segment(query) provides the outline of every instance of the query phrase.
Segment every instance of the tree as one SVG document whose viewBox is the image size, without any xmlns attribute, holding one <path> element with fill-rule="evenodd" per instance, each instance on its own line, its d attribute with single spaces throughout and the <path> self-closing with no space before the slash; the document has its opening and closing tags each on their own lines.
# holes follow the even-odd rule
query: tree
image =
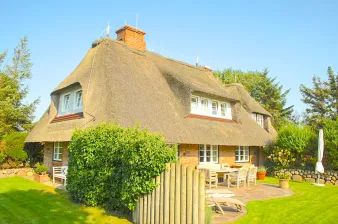
<svg viewBox="0 0 338 224">
<path fill-rule="evenodd" d="M 32 122 L 34 118 L 33 114 L 40 99 L 35 100 L 31 103 L 23 102 L 28 93 L 28 87 L 24 85 L 24 81 L 32 77 L 31 70 L 32 64 L 30 60 L 30 52 L 27 46 L 28 41 L 26 36 L 20 40 L 19 45 L 14 50 L 11 64 L 5 66 L 4 69 L 0 70 L 0 139 L 5 134 L 14 131 L 30 130 L 32 127 Z M 0 66 L 6 56 L 7 51 L 6 51 L 0 55 Z"/>
<path fill-rule="evenodd" d="M 254 99 L 258 102 L 268 111 L 272 114 L 272 122 L 274 126 L 278 129 L 286 120 L 290 119 L 293 112 L 293 106 L 286 107 L 286 97 L 290 90 L 283 91 L 283 85 L 276 81 L 276 78 L 270 78 L 268 75 L 268 70 L 266 69 L 261 72 L 257 71 L 250 71 L 244 72 L 240 70 L 234 70 L 229 68 L 222 71 L 215 71 L 214 76 L 218 78 L 222 83 L 227 84 L 234 83 L 238 83 L 242 84 Z"/>
<path fill-rule="evenodd" d="M 338 116 L 338 75 L 336 75 L 331 67 L 328 67 L 327 71 L 328 79 L 327 81 L 322 81 L 319 77 L 315 76 L 312 78 L 312 82 L 313 86 L 312 88 L 306 86 L 302 84 L 300 87 L 300 91 L 303 97 L 302 101 L 309 106 L 306 110 L 307 113 L 306 120 L 308 124 L 318 127 L 323 125 L 323 120 L 326 118 L 336 120 Z"/>
</svg>

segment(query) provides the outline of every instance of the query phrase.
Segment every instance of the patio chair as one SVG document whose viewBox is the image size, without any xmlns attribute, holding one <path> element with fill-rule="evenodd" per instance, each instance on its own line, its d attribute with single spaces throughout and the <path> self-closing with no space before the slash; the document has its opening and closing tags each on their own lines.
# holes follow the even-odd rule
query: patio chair
<svg viewBox="0 0 338 224">
<path fill-rule="evenodd" d="M 53 167 L 53 184 L 55 184 L 55 178 L 61 178 L 59 179 L 64 180 L 64 186 L 66 186 L 66 182 L 68 169 L 68 166 L 60 166 L 58 167 Z"/>
<path fill-rule="evenodd" d="M 211 189 L 213 187 L 217 188 L 218 182 L 218 175 L 216 171 L 208 170 L 206 172 L 206 176 L 205 180 L 206 182 L 206 186 L 210 187 L 208 188 Z"/>
<path fill-rule="evenodd" d="M 236 185 L 238 189 L 241 182 L 245 183 L 244 184 L 244 187 L 246 187 L 247 175 L 248 169 L 244 168 L 240 168 L 237 173 L 233 173 L 229 175 L 228 185 L 229 187 L 229 183 L 231 186 L 234 186 Z M 234 185 L 232 183 L 232 182 L 237 183 Z"/>
<path fill-rule="evenodd" d="M 249 169 L 248 172 L 247 177 L 247 181 L 248 187 L 250 182 L 250 181 L 254 183 L 254 185 L 256 185 L 257 173 L 257 169 L 259 168 L 255 167 L 253 167 Z"/>
</svg>

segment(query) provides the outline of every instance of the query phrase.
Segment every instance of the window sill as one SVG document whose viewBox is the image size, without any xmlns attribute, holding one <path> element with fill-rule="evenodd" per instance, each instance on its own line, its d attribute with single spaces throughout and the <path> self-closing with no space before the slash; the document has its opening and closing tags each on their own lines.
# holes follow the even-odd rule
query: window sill
<svg viewBox="0 0 338 224">
<path fill-rule="evenodd" d="M 49 123 L 55 123 L 64 121 L 73 120 L 84 118 L 83 112 L 78 113 L 70 114 L 61 116 L 57 116 Z"/>
<path fill-rule="evenodd" d="M 235 121 L 230 119 L 217 117 L 209 116 L 194 114 L 190 114 L 185 118 L 194 118 L 206 120 L 216 121 L 220 122 L 231 123 L 238 123 Z"/>
<path fill-rule="evenodd" d="M 251 162 L 249 160 L 247 161 L 235 161 L 235 163 L 246 163 Z"/>
</svg>

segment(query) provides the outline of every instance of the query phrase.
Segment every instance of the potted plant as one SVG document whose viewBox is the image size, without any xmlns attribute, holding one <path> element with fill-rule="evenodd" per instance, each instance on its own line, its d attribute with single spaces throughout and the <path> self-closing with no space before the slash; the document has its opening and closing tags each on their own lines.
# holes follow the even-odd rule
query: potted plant
<svg viewBox="0 0 338 224">
<path fill-rule="evenodd" d="M 38 163 L 35 167 L 36 167 L 35 169 L 34 180 L 38 182 L 42 182 L 41 183 L 49 181 L 49 178 L 47 174 L 45 173 L 48 171 L 48 167 L 43 164 Z"/>
<path fill-rule="evenodd" d="M 280 188 L 284 189 L 288 189 L 289 188 L 289 184 L 290 176 L 289 174 L 281 173 L 278 175 L 279 183 Z"/>
<path fill-rule="evenodd" d="M 260 180 L 264 180 L 266 175 L 266 168 L 264 167 L 258 167 L 257 172 L 257 179 Z"/>
</svg>

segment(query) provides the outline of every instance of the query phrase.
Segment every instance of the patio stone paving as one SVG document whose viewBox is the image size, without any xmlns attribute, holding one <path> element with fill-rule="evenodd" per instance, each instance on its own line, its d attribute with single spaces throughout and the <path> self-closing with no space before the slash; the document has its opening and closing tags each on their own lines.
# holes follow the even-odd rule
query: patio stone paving
<svg viewBox="0 0 338 224">
<path fill-rule="evenodd" d="M 257 185 L 251 185 L 245 188 L 242 185 L 238 190 L 236 187 L 232 187 L 228 188 L 223 186 L 218 186 L 217 190 L 218 189 L 228 189 L 235 194 L 234 198 L 239 200 L 246 204 L 248 202 L 254 200 L 262 200 L 266 199 L 283 197 L 292 195 L 295 193 L 290 189 L 282 189 L 277 185 L 269 184 L 257 183 Z M 235 205 L 231 205 L 231 207 L 222 207 L 224 211 L 224 216 L 220 213 L 213 212 L 213 224 L 223 224 L 227 222 L 232 222 L 241 217 L 247 214 L 246 208 L 243 209 L 243 213 L 237 211 Z"/>
</svg>

